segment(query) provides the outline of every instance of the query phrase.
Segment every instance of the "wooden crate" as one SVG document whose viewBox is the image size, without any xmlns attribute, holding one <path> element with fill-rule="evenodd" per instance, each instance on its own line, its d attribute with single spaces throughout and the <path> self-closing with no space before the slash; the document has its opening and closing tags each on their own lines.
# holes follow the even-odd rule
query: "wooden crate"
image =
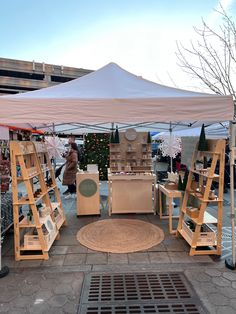
<svg viewBox="0 0 236 314">
<path fill-rule="evenodd" d="M 39 240 L 39 239 L 38 235 L 34 235 L 29 232 L 24 235 L 24 248 L 30 250 L 41 250 L 42 248 L 42 246 Z M 45 235 L 44 236 L 46 243 L 46 245 L 47 247 L 50 241 L 50 233 L 49 233 Z"/>
<path fill-rule="evenodd" d="M 186 214 L 191 218 L 198 218 L 199 214 L 199 209 L 197 208 L 186 208 Z"/>
<path fill-rule="evenodd" d="M 197 241 L 197 246 L 215 246 L 216 244 L 216 234 L 212 228 L 211 229 L 209 225 L 204 224 L 204 228 L 206 228 L 206 230 L 205 232 L 201 232 Z M 182 235 L 186 238 L 187 242 L 191 243 L 192 241 L 194 232 L 189 228 L 185 222 L 183 222 L 182 229 Z"/>
</svg>

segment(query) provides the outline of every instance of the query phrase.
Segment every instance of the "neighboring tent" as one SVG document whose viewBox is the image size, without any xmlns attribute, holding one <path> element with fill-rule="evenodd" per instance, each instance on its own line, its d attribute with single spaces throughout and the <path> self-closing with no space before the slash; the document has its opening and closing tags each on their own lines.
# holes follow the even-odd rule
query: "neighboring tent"
<svg viewBox="0 0 236 314">
<path fill-rule="evenodd" d="M 225 123 L 221 123 L 213 124 L 209 126 L 206 126 L 205 129 L 206 137 L 209 139 L 214 139 L 225 138 L 225 139 L 229 137 L 229 124 L 230 123 L 226 122 Z M 173 128 L 172 134 L 177 137 L 187 137 L 185 136 L 192 137 L 200 137 L 201 127 L 195 127 L 197 128 L 190 127 L 188 128 L 176 131 Z M 152 140 L 157 140 L 163 136 L 167 136 L 170 135 L 170 132 L 161 132 L 157 134 L 153 136 L 152 135 Z"/>
<path fill-rule="evenodd" d="M 9 96 L 4 96 L 0 97 L 0 123 L 53 123 L 67 123 L 76 122 L 88 124 L 94 124 L 110 122 L 129 123 L 183 121 L 187 122 L 202 121 L 224 121 L 233 120 L 233 101 L 231 96 L 222 96 L 209 94 L 197 93 L 164 86 L 143 79 L 124 70 L 114 63 L 111 63 L 96 71 L 82 77 L 69 82 L 35 91 Z"/>
<path fill-rule="evenodd" d="M 40 130 L 38 130 L 36 129 L 36 125 L 32 126 L 32 125 L 26 123 L 22 124 L 16 123 L 18 124 L 0 124 L 0 126 L 7 128 L 9 129 L 7 130 L 16 131 L 26 131 L 37 134 L 44 134 L 44 131 Z"/>
</svg>

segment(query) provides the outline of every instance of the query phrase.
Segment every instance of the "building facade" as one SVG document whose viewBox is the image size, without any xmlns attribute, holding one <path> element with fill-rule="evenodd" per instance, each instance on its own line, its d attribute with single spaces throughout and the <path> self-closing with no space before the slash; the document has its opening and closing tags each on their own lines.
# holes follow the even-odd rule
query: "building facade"
<svg viewBox="0 0 236 314">
<path fill-rule="evenodd" d="M 0 58 L 0 95 L 14 94 L 26 92 L 35 90 L 55 85 L 61 83 L 69 81 L 87 74 L 92 72 L 92 70 L 63 66 L 56 65 L 52 64 L 48 64 L 31 61 L 24 61 L 4 58 Z"/>
</svg>

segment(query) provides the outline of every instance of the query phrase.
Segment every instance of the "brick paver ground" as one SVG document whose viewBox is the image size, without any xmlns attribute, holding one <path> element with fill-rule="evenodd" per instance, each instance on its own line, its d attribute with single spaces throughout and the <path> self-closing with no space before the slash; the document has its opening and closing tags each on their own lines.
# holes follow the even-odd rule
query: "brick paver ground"
<svg viewBox="0 0 236 314">
<path fill-rule="evenodd" d="M 224 265 L 224 260 L 207 256 L 196 256 L 192 257 L 188 256 L 189 246 L 183 239 L 168 234 L 168 224 L 166 220 L 160 220 L 158 216 L 150 215 L 128 215 L 128 219 L 141 219 L 156 224 L 164 230 L 165 238 L 161 244 L 146 251 L 126 254 L 111 254 L 92 251 L 80 245 L 76 239 L 76 234 L 81 227 L 96 220 L 109 218 L 106 212 L 102 213 L 101 217 L 83 217 L 77 218 L 75 200 L 63 200 L 69 226 L 62 228 L 60 239 L 56 241 L 50 251 L 50 259 L 46 261 L 22 261 L 18 262 L 14 261 L 13 242 L 13 235 L 9 233 L 3 244 L 3 265 L 10 266 L 10 274 L 6 277 L 0 279 L 0 313 L 18 314 L 23 313 L 77 313 L 84 274 L 91 272 L 123 273 L 128 272 L 157 272 L 180 271 L 184 273 L 193 286 L 209 313 L 236 313 L 236 272 L 227 270 Z M 230 209 L 225 208 L 225 212 Z M 120 216 L 115 214 L 115 218 Z"/>
</svg>

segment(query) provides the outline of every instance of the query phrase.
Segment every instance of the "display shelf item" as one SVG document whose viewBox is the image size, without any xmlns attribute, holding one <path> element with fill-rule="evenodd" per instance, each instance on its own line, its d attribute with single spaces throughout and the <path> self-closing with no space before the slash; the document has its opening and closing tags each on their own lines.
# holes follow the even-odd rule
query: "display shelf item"
<svg viewBox="0 0 236 314">
<path fill-rule="evenodd" d="M 135 138 L 131 139 L 127 139 L 126 132 L 119 132 L 120 144 L 110 144 L 110 169 L 112 173 L 119 171 L 132 172 L 141 172 L 152 171 L 151 148 L 151 144 L 147 142 L 147 132 L 135 132 Z"/>
<path fill-rule="evenodd" d="M 196 244 L 198 247 L 207 246 L 216 246 L 217 242 L 217 239 L 215 231 L 209 226 L 207 225 L 204 226 L 205 230 L 205 231 L 200 232 L 196 240 Z M 189 244 L 191 247 L 193 244 L 194 232 L 192 231 L 186 223 L 187 222 L 183 222 L 182 227 L 183 228 L 179 230 L 180 233 L 185 239 Z"/>
<path fill-rule="evenodd" d="M 43 225 L 44 226 L 43 237 L 45 247 L 44 250 L 48 252 L 57 235 L 58 231 L 55 224 L 48 218 Z M 39 235 L 30 233 L 33 231 L 28 231 L 24 236 L 24 247 L 23 245 L 24 250 L 41 250 L 42 248 L 42 244 L 39 238 Z M 47 227 L 47 223 L 50 222 L 50 227 Z"/>
<path fill-rule="evenodd" d="M 49 215 L 50 215 L 51 211 L 51 208 L 45 204 L 41 204 L 43 205 L 39 207 L 37 207 L 39 213 L 39 217 L 43 218 Z"/>
<path fill-rule="evenodd" d="M 221 255 L 222 216 L 223 202 L 224 174 L 225 148 L 225 140 L 206 140 L 209 151 L 197 151 L 198 143 L 193 155 L 191 168 L 190 169 L 187 184 L 181 209 L 177 232 L 190 244 L 190 255 L 203 255 L 210 254 Z M 203 159 L 207 155 L 211 155 L 211 167 L 204 169 L 194 168 L 201 158 Z M 216 210 L 217 218 L 213 217 L 207 210 L 208 203 L 213 203 L 217 206 Z M 189 197 L 194 198 L 198 201 L 199 204 L 197 209 L 188 207 Z M 189 218 L 194 225 L 194 230 L 191 230 L 185 221 L 185 217 Z M 212 185 L 213 181 L 218 181 L 218 191 L 216 196 L 214 189 L 212 191 Z M 199 177 L 199 182 L 191 180 L 196 173 Z M 211 224 L 216 226 L 217 233 L 213 232 L 209 225 Z M 201 230 L 203 226 L 207 229 L 205 233 Z M 217 166 L 219 170 L 219 174 L 215 174 Z M 206 249 L 198 249 L 203 246 L 209 247 Z"/>
<path fill-rule="evenodd" d="M 66 224 L 66 220 L 63 208 L 60 205 L 60 222 L 55 223 L 54 208 L 49 195 L 49 191 L 53 190 L 57 204 L 61 204 L 59 192 L 56 183 L 53 169 L 46 149 L 44 143 L 24 142 L 15 142 L 10 142 L 12 182 L 14 217 L 14 234 L 15 258 L 18 262 L 19 260 L 42 259 L 47 260 L 49 257 L 48 252 L 55 239 L 58 234 L 59 230 L 62 225 Z M 29 221 L 26 216 L 21 222 L 17 214 L 21 205 L 28 206 L 28 213 L 31 213 L 32 221 Z M 18 186 L 23 181 L 27 195 L 19 197 L 17 192 Z M 51 183 L 48 187 L 45 181 L 45 173 L 46 169 L 50 174 Z M 33 177 L 37 175 L 37 188 L 33 184 Z M 17 169 L 20 168 L 20 178 Z"/>
<path fill-rule="evenodd" d="M 219 177 L 219 175 L 214 173 L 211 177 L 211 175 L 208 174 L 210 173 L 200 171 L 193 168 L 192 167 L 191 172 L 200 176 L 202 176 L 206 178 L 218 179 Z"/>
</svg>

